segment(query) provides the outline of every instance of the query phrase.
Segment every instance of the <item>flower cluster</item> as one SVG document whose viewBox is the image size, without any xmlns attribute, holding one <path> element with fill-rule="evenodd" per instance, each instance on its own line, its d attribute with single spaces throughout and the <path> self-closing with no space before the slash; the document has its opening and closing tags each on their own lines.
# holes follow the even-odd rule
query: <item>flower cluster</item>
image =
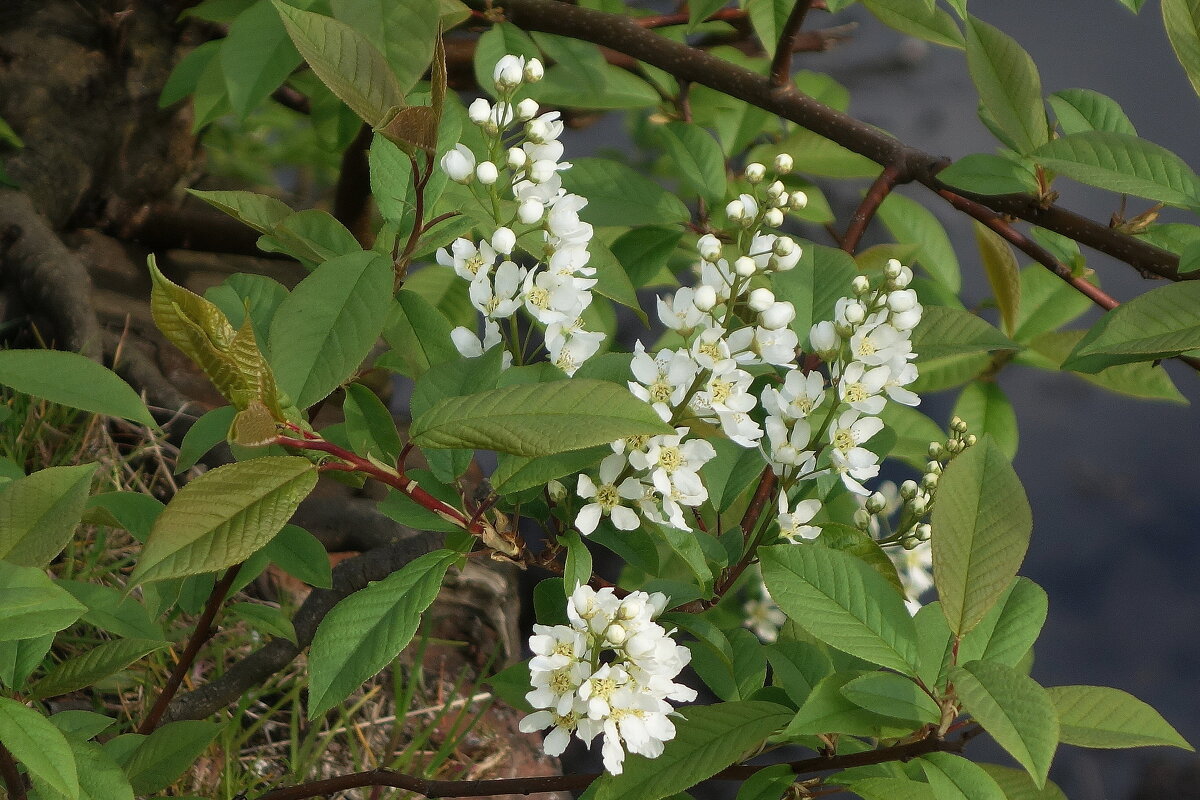
<svg viewBox="0 0 1200 800">
<path fill-rule="evenodd" d="M 544 342 L 551 361 L 569 375 L 598 350 L 604 334 L 584 329 L 581 316 L 591 302 L 596 269 L 588 266 L 592 226 L 578 217 L 588 200 L 564 190 L 560 173 L 572 165 L 560 160 L 564 150 L 559 138 L 564 128 L 558 111 L 539 114 L 538 104 L 530 99 L 513 102 L 520 86 L 540 80 L 544 71 L 540 61 L 507 54 L 497 62 L 494 73 L 497 103 L 478 98 L 469 107 L 468 116 L 484 133 L 489 159 L 480 161 L 469 147 L 459 143 L 441 158 L 441 167 L 452 180 L 470 187 L 483 207 L 491 210 L 496 227 L 490 237 L 476 242 L 462 237 L 437 252 L 437 259 L 470 283 L 469 300 L 483 316 L 483 336 L 462 326 L 451 332 L 454 343 L 463 356 L 474 357 L 507 339 L 505 366 L 511 363 L 513 353 L 524 356 L 514 316 L 521 308 L 544 329 Z M 531 267 L 518 265 L 517 244 L 537 260 Z M 499 323 L 507 318 L 511 324 L 506 332 Z"/>
<path fill-rule="evenodd" d="M 543 743 L 548 754 L 556 757 L 566 748 L 572 734 L 589 745 L 598 734 L 604 738 L 601 750 L 605 770 L 620 775 L 626 751 L 653 758 L 662 753 L 664 743 L 675 736 L 675 728 L 668 716 L 674 710 L 668 701 L 689 702 L 696 698 L 696 691 L 673 681 L 690 659 L 690 651 L 670 639 L 670 633 L 653 620 L 666 606 L 667 598 L 659 593 L 634 592 L 619 599 L 610 587 L 596 591 L 585 585 L 576 588 L 566 604 L 570 625 L 536 626 L 529 643 L 534 655 L 530 662 L 532 689 L 525 698 L 537 710 L 520 721 L 520 730 L 530 732 L 551 728 Z"/>
</svg>

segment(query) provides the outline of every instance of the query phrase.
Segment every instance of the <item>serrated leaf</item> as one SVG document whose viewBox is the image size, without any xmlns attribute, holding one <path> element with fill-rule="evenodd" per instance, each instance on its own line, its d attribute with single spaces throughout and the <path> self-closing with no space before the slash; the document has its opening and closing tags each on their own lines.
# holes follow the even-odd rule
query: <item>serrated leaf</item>
<svg viewBox="0 0 1200 800">
<path fill-rule="evenodd" d="M 1056 118 L 1065 135 L 1069 135 L 1094 130 L 1136 135 L 1136 130 L 1117 102 L 1104 94 L 1089 89 L 1068 89 L 1051 94 L 1047 99 L 1055 113 Z"/>
<path fill-rule="evenodd" d="M 863 673 L 859 671 L 849 672 L 836 672 L 821 679 L 813 688 L 783 733 L 783 738 L 790 739 L 819 734 L 837 733 L 854 736 L 879 737 L 900 736 L 912 730 L 912 724 L 904 720 L 885 716 L 865 709 L 854 703 L 841 692 L 842 687 Z"/>
<path fill-rule="evenodd" d="M 1030 154 L 1036 161 L 1062 175 L 1082 183 L 1113 191 L 1151 199 L 1168 205 L 1188 208 L 1200 205 L 1200 179 L 1184 161 L 1168 150 L 1131 134 L 1102 131 L 1087 131 L 1063 137 L 1042 145 Z"/>
<path fill-rule="evenodd" d="M 391 300 L 393 276 L 391 262 L 377 253 L 360 252 L 337 257 L 323 263 L 298 285 L 276 311 L 271 328 L 271 359 L 280 388 L 291 396 L 299 408 L 307 408 L 327 396 L 359 368 L 383 330 Z"/>
<path fill-rule="evenodd" d="M 267 544 L 281 529 L 315 485 L 317 478 L 316 467 L 306 458 L 288 456 L 272 456 L 222 466 L 205 473 L 185 486 L 177 493 L 158 518 L 130 579 L 130 585 L 216 571 L 241 562 Z"/>
<path fill-rule="evenodd" d="M 194 764 L 216 736 L 222 726 L 214 721 L 186 720 L 164 724 L 148 736 L 136 741 L 136 745 L 126 759 L 117 759 L 124 764 L 125 772 L 136 795 L 151 794 L 162 790 L 175 781 L 186 769 Z"/>
<path fill-rule="evenodd" d="M 1013 39 L 995 27 L 968 14 L 966 18 L 966 44 L 968 68 L 983 105 L 994 121 L 1014 143 L 1018 152 L 1028 154 L 1048 141 L 1048 127 L 1042 99 L 1041 81 L 1034 63 L 1027 52 Z"/>
<path fill-rule="evenodd" d="M 57 792 L 74 800 L 80 797 L 79 780 L 74 756 L 63 733 L 41 714 L 12 699 L 0 697 L 0 742 L 32 775 L 43 781 Z"/>
<path fill-rule="evenodd" d="M 923 470 L 928 462 L 928 448 L 930 443 L 936 441 L 941 442 L 946 440 L 946 433 L 929 417 L 913 408 L 896 403 L 888 403 L 879 416 L 896 436 L 896 440 L 887 457 L 901 460 L 918 470 Z"/>
<path fill-rule="evenodd" d="M 1057 711 L 1060 725 L 1059 738 L 1063 743 L 1092 748 L 1124 748 L 1146 746 L 1173 746 L 1194 752 L 1193 747 L 1153 708 L 1130 694 L 1114 688 L 1091 686 L 1048 687 L 1046 691 Z"/>
<path fill-rule="evenodd" d="M 949 668 L 949 679 L 954 685 L 964 709 L 1006 750 L 1024 767 L 1039 788 L 1043 787 L 1058 742 L 1059 726 L 1056 711 L 1046 691 L 1031 679 L 1017 670 L 994 663 L 975 661 Z"/>
<path fill-rule="evenodd" d="M 994 779 L 980 766 L 959 756 L 944 752 L 935 752 L 920 757 L 919 762 L 938 800 L 1007 800 L 1006 796 Z"/>
<path fill-rule="evenodd" d="M 419 557 L 381 581 L 374 582 L 339 602 L 322 620 L 313 638 L 310 659 L 311 684 L 309 693 L 308 716 L 312 719 L 342 701 L 365 681 L 387 666 L 410 641 L 418 626 L 423 613 L 436 598 L 446 571 L 459 554 L 445 550 L 439 550 Z"/>
<path fill-rule="evenodd" d="M 948 13 L 930 3 L 916 2 L 909 0 L 862 0 L 862 5 L 881 22 L 902 33 L 941 45 L 962 50 L 964 46 L 963 36 L 957 25 Z"/>
<path fill-rule="evenodd" d="M 12 481 L 0 489 L 0 559 L 21 566 L 45 567 L 69 542 L 84 511 L 96 465 L 87 464 L 71 467 L 50 467 Z"/>
<path fill-rule="evenodd" d="M 668 154 L 676 166 L 677 172 L 691 189 L 711 203 L 721 202 L 726 192 L 726 176 L 725 161 L 719 145 L 705 130 L 691 123 L 671 122 L 656 129 Z"/>
<path fill-rule="evenodd" d="M 1165 28 L 1172 47 L 1176 55 L 1195 91 L 1200 95 L 1200 5 L 1194 0 L 1163 0 L 1161 9 Z M 1125 2 L 1135 2 L 1139 8 L 1143 0 L 1121 0 Z"/>
<path fill-rule="evenodd" d="M 62 405 L 94 413 L 127 419 L 154 428 L 156 423 L 138 394 L 114 372 L 78 353 L 52 350 L 0 350 L 0 383 L 21 393 L 35 396 Z"/>
<path fill-rule="evenodd" d="M 361 253 L 363 249 L 350 231 L 339 221 L 327 212 L 319 209 L 307 209 L 292 214 L 277 224 L 271 234 L 260 238 L 258 244 L 259 248 L 269 252 L 279 252 L 293 256 L 310 269 L 321 262 L 345 255 Z"/>
<path fill-rule="evenodd" d="M 851 789 L 863 800 L 939 800 L 928 784 L 904 778 L 880 776 L 856 780 L 851 783 Z"/>
<path fill-rule="evenodd" d="M 957 399 L 952 414 L 967 422 L 970 430 L 978 436 L 989 433 L 1009 460 L 1014 458 L 1018 448 L 1019 432 L 1016 416 L 1011 403 L 1000 387 L 993 381 L 980 381 L 968 383 Z"/>
<path fill-rule="evenodd" d="M 255 108 L 271 95 L 301 62 L 301 58 L 280 21 L 278 14 L 267 3 L 255 3 L 236 17 L 230 26 L 220 51 L 220 61 L 232 110 L 243 120 Z"/>
<path fill-rule="evenodd" d="M 898 243 L 915 244 L 918 248 L 914 256 L 929 275 L 956 294 L 961 287 L 959 264 L 944 227 L 932 213 L 922 205 L 902 195 L 891 193 L 878 208 L 878 216 Z"/>
<path fill-rule="evenodd" d="M 416 418 L 410 430 L 411 440 L 420 447 L 486 449 L 526 456 L 542 456 L 595 446 L 629 436 L 668 434 L 673 432 L 646 403 L 639 400 L 622 387 L 605 381 L 576 378 L 568 381 L 509 386 L 466 396 L 444 399 Z"/>
<path fill-rule="evenodd" d="M 780 640 L 766 646 L 766 656 L 772 668 L 773 684 L 784 688 L 791 700 L 799 706 L 803 704 L 816 684 L 833 670 L 828 657 L 815 646 L 808 643 L 784 640 Z"/>
<path fill-rule="evenodd" d="M 200 78 L 211 63 L 216 63 L 224 40 L 217 39 L 200 44 L 185 55 L 175 65 L 163 86 L 158 103 L 159 108 L 165 108 L 181 100 L 196 91 Z M 4 138 L 0 131 L 0 141 Z"/>
<path fill-rule="evenodd" d="M 895 673 L 881 672 L 870 672 L 853 679 L 841 686 L 840 691 L 848 699 L 861 708 L 885 716 L 922 723 L 939 723 L 941 713 L 937 703 L 911 680 Z"/>
<path fill-rule="evenodd" d="M 32 639 L 64 629 L 80 618 L 87 609 L 48 577 L 43 570 L 35 567 L 22 567 L 0 560 L 0 642 Z"/>
<path fill-rule="evenodd" d="M 926 305 L 921 320 L 914 330 L 911 338 L 913 350 L 917 355 L 916 361 L 918 365 L 941 358 L 999 350 L 1009 350 L 1020 349 L 1017 345 L 988 323 L 970 312 L 945 306 L 932 306 Z"/>
<path fill-rule="evenodd" d="M 588 203 L 580 213 L 581 218 L 596 226 L 626 226 L 679 223 L 690 219 L 690 211 L 673 193 L 668 192 L 658 184 L 627 166 L 612 160 L 597 158 L 582 158 L 572 160 L 572 168 L 562 173 L 563 186 L 569 191 L 587 197 Z"/>
<path fill-rule="evenodd" d="M 452 326 L 445 316 L 426 299 L 408 287 L 397 293 L 396 300 L 388 315 L 383 336 L 393 348 L 397 358 L 392 361 L 398 371 L 414 380 L 421 377 L 431 366 L 458 358 L 459 354 L 450 337 Z M 429 270 L 422 270 L 421 275 Z"/>
<path fill-rule="evenodd" d="M 612 452 L 608 446 L 597 446 L 553 455 L 538 457 L 527 457 L 507 455 L 501 457 L 491 479 L 493 489 L 500 494 L 511 494 L 545 484 L 549 481 L 596 466 L 606 456 Z"/>
<path fill-rule="evenodd" d="M 81 620 L 123 638 L 162 641 L 164 636 L 160 625 L 154 621 L 146 607 L 134 597 L 125 596 L 119 589 L 94 583 L 59 579 L 55 585 L 65 590 L 87 607 L 87 611 Z"/>
<path fill-rule="evenodd" d="M 1037 179 L 1032 171 L 1010 159 L 990 154 L 970 154 L 959 159 L 936 174 L 937 178 L 950 186 L 976 193 L 990 195 L 1022 193 L 1036 194 L 1039 190 Z"/>
<path fill-rule="evenodd" d="M 150 653 L 167 646 L 165 642 L 141 639 L 117 639 L 103 643 L 88 651 L 59 664 L 29 689 L 29 696 L 36 700 L 59 696 L 89 686 L 127 667 Z"/>
<path fill-rule="evenodd" d="M 0 683 L 12 689 L 19 690 L 31 674 L 39 668 L 50 649 L 55 638 L 54 632 L 33 638 L 5 641 L 0 639 Z M 0 631 L 3 626 L 0 620 Z"/>
<path fill-rule="evenodd" d="M 959 661 L 983 660 L 1016 667 L 1035 642 L 1047 617 L 1048 603 L 1046 593 L 1029 579 L 1020 576 L 973 630 L 963 637 L 959 645 Z"/>
<path fill-rule="evenodd" d="M 203 191 L 189 188 L 187 192 L 264 234 L 270 234 L 277 224 L 295 213 L 291 208 L 281 201 L 273 197 L 246 191 Z"/>
<path fill-rule="evenodd" d="M 1021 271 L 1021 302 L 1016 321 L 1016 328 L 1012 335 L 1015 341 L 1026 343 L 1039 334 L 1056 329 L 1072 321 L 1087 311 L 1093 303 L 1072 286 L 1038 264 L 1028 266 Z"/>
<path fill-rule="evenodd" d="M 1175 355 L 1200 347 L 1200 281 L 1187 281 L 1160 287 L 1147 292 L 1106 313 L 1086 334 L 1062 364 L 1062 368 L 1092 373 L 1117 364 L 1155 360 Z"/>
<path fill-rule="evenodd" d="M 796 775 L 787 764 L 776 764 L 758 770 L 742 783 L 735 800 L 780 800 L 785 797 L 788 789 L 796 780 Z"/>
<path fill-rule="evenodd" d="M 233 619 L 240 619 L 250 624 L 253 629 L 284 639 L 298 646 L 297 635 L 292 621 L 278 608 L 260 604 L 243 602 L 231 605 L 227 610 L 228 615 Z"/>
<path fill-rule="evenodd" d="M 910 675 L 915 671 L 917 655 L 915 629 L 901 597 L 881 575 L 853 556 L 813 544 L 800 546 L 785 545 L 760 549 L 763 576 L 771 595 L 788 616 L 821 641 L 860 658 Z"/>
<path fill-rule="evenodd" d="M 976 221 L 973 225 L 976 241 L 985 271 L 1000 313 L 1003 331 L 1010 337 L 1014 332 L 1021 299 L 1020 291 L 1021 287 L 1019 269 L 1016 258 L 1010 245 L 995 232 Z"/>
<path fill-rule="evenodd" d="M 622 262 L 616 258 L 606 245 L 598 239 L 592 239 L 588 244 L 590 257 L 588 264 L 596 269 L 596 283 L 592 288 L 593 292 L 631 309 L 643 323 L 647 324 L 647 317 L 641 306 L 631 279 Z"/>
<path fill-rule="evenodd" d="M 385 122 L 392 110 L 405 106 L 404 91 L 384 56 L 360 33 L 348 25 L 335 19 L 289 6 L 279 0 L 271 0 L 295 46 L 316 74 L 333 92 L 370 125 L 377 126 Z"/>
<path fill-rule="evenodd" d="M 769 734 L 785 725 L 791 715 L 786 708 L 762 701 L 742 701 L 703 706 L 688 706 L 684 719 L 676 721 L 676 737 L 666 744 L 663 753 L 654 759 L 631 755 L 625 759 L 623 774 L 603 777 L 598 783 L 595 800 L 624 800 L 631 797 L 640 800 L 658 800 L 690 787 L 732 764 L 756 749 Z"/>
<path fill-rule="evenodd" d="M 751 24 L 768 57 L 773 58 L 783 29 L 794 4 L 791 0 L 748 0 L 744 6 L 749 15 Z"/>
<path fill-rule="evenodd" d="M 943 612 L 952 631 L 961 636 L 970 631 L 1005 592 L 1014 578 L 1028 548 L 1032 526 L 1031 511 L 1023 487 L 1004 454 L 991 438 L 985 434 L 976 445 L 954 459 L 941 475 L 932 521 L 935 534 L 932 543 L 935 580 Z"/>
<path fill-rule="evenodd" d="M 368 39 L 384 55 L 394 74 L 402 94 L 408 92 L 426 72 L 433 57 L 435 38 L 438 34 L 439 3 L 435 0 L 333 0 L 332 7 L 334 17 L 349 25 Z"/>
<path fill-rule="evenodd" d="M 1186 405 L 1188 401 L 1173 383 L 1171 377 L 1163 367 L 1148 361 L 1120 364 L 1102 369 L 1094 374 L 1076 373 L 1079 377 L 1104 389 L 1126 395 Z M 1086 333 L 1085 331 L 1064 331 L 1046 333 L 1035 337 L 1030 343 L 1030 350 L 1046 358 L 1049 364 L 1036 366 L 1058 369 Z"/>
<path fill-rule="evenodd" d="M 362 454 L 369 453 L 386 462 L 394 463 L 402 447 L 398 430 L 389 410 L 375 393 L 364 384 L 352 383 L 345 388 L 346 397 L 343 406 L 347 434 L 353 451 Z"/>
</svg>

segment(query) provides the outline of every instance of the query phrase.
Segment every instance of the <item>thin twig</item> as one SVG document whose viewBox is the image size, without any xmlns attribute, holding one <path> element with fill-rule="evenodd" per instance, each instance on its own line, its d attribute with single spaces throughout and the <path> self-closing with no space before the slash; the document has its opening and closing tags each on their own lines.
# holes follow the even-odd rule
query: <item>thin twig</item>
<svg viewBox="0 0 1200 800">
<path fill-rule="evenodd" d="M 240 568 L 241 564 L 230 567 L 214 587 L 207 601 L 202 614 L 178 661 L 151 710 L 136 732 L 146 736 L 157 727 L 176 693 L 180 687 L 184 677 L 191 668 L 202 647 L 215 633 L 214 620 Z"/>
<path fill-rule="evenodd" d="M 901 174 L 901 168 L 897 165 L 887 165 L 868 190 L 860 204 L 852 216 L 846 232 L 840 243 L 841 249 L 852 256 L 857 248 L 863 234 L 880 206 L 896 185 Z"/>
<path fill-rule="evenodd" d="M 796 0 L 781 32 L 776 47 L 770 70 L 770 81 L 772 86 L 780 88 L 790 85 L 792 57 L 795 47 L 797 38 L 806 16 L 812 5 L 813 0 Z"/>
</svg>

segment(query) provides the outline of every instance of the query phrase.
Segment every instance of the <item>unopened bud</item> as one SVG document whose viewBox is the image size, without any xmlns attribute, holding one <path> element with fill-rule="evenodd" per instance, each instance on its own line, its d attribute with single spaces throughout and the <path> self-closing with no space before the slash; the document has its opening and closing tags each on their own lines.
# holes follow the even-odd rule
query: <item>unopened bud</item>
<svg viewBox="0 0 1200 800">
<path fill-rule="evenodd" d="M 916 549 L 921 543 L 920 539 L 915 535 L 911 535 L 903 538 L 901 543 L 903 548 L 910 551 Z"/>
<path fill-rule="evenodd" d="M 921 523 L 914 527 L 914 534 L 917 539 L 922 542 L 929 541 L 932 535 L 932 526 L 928 523 Z"/>
<path fill-rule="evenodd" d="M 737 275 L 744 277 L 749 277 L 755 274 L 758 268 L 756 262 L 751 258 L 747 256 L 742 256 L 734 261 L 734 269 Z"/>
<path fill-rule="evenodd" d="M 749 296 L 748 304 L 751 309 L 756 312 L 763 312 L 775 304 L 775 296 L 769 289 L 763 288 L 759 288 L 752 291 Z"/>
<path fill-rule="evenodd" d="M 774 167 L 777 173 L 782 174 L 786 174 L 791 172 L 794 166 L 793 158 L 789 154 L 781 153 L 774 159 Z"/>
<path fill-rule="evenodd" d="M 941 459 L 945 454 L 943 445 L 938 442 L 930 442 L 927 451 L 928 456 L 933 459 Z"/>
<path fill-rule="evenodd" d="M 884 495 L 880 492 L 874 492 L 865 500 L 865 507 L 867 511 L 873 514 L 878 514 L 882 512 L 886 506 L 887 501 Z"/>
<path fill-rule="evenodd" d="M 604 639 L 615 645 L 620 645 L 625 641 L 626 633 L 624 627 L 617 623 L 613 623 L 606 628 L 604 632 Z"/>
<path fill-rule="evenodd" d="M 958 439 L 951 439 L 946 444 L 946 449 L 952 454 L 957 454 L 962 452 L 965 448 L 962 440 Z"/>
<path fill-rule="evenodd" d="M 909 289 L 905 290 L 898 290 L 890 292 L 887 297 L 887 303 L 888 307 L 892 312 L 899 313 L 909 311 L 917 305 L 918 300 L 915 291 Z"/>
<path fill-rule="evenodd" d="M 540 221 L 544 212 L 544 206 L 538 199 L 530 198 L 524 201 L 519 205 L 517 213 L 518 219 L 524 224 L 534 224 Z"/>
<path fill-rule="evenodd" d="M 733 221 L 740 221 L 746 218 L 746 208 L 742 201 L 736 199 L 729 202 L 726 207 L 726 214 L 729 219 Z"/>
<path fill-rule="evenodd" d="M 524 150 L 518 147 L 513 147 L 508 149 L 506 156 L 506 162 L 509 167 L 514 170 L 518 170 L 524 167 L 527 162 L 528 157 Z"/>
<path fill-rule="evenodd" d="M 928 501 L 924 495 L 916 495 L 909 503 L 909 507 L 912 513 L 919 517 L 924 515 L 926 513 L 928 506 Z"/>
<path fill-rule="evenodd" d="M 918 489 L 916 482 L 912 480 L 906 480 L 900 486 L 899 491 L 901 498 L 907 501 L 911 500 L 916 496 Z"/>
<path fill-rule="evenodd" d="M 852 303 L 847 305 L 844 311 L 845 321 L 851 325 L 856 325 L 860 324 L 865 320 L 866 312 L 863 306 L 858 303 Z"/>
<path fill-rule="evenodd" d="M 775 241 L 772 248 L 773 255 L 784 257 L 790 256 L 796 251 L 797 247 L 795 243 L 791 238 L 784 236 L 780 236 Z"/>
<path fill-rule="evenodd" d="M 551 137 L 551 131 L 549 126 L 543 119 L 532 119 L 526 123 L 525 130 L 526 138 L 531 142 L 535 144 L 545 144 Z"/>
<path fill-rule="evenodd" d="M 511 254 L 516 242 L 516 237 L 513 231 L 506 227 L 499 227 L 493 234 L 491 238 L 491 246 L 499 253 L 505 255 Z"/>
<path fill-rule="evenodd" d="M 909 285 L 913 278 L 913 272 L 908 266 L 902 266 L 900 274 L 891 279 L 891 285 L 898 289 L 903 289 Z"/>
<path fill-rule="evenodd" d="M 529 83 L 534 83 L 540 81 L 544 75 L 544 68 L 541 62 L 536 58 L 531 58 L 526 64 L 523 73 L 525 81 Z"/>
<path fill-rule="evenodd" d="M 975 445 L 978 441 L 977 436 L 973 434 L 969 434 L 964 441 L 964 442 L 967 447 L 971 447 Z"/>
<path fill-rule="evenodd" d="M 706 313 L 710 311 L 717 304 L 717 296 L 714 286 L 703 284 L 696 287 L 693 296 L 693 302 L 697 309 Z"/>
<path fill-rule="evenodd" d="M 936 473 L 925 473 L 921 480 L 921 488 L 928 492 L 935 490 L 939 479 L 939 477 Z"/>
<path fill-rule="evenodd" d="M 530 98 L 526 98 L 516 104 L 516 114 L 518 119 L 523 122 L 531 120 L 537 115 L 539 108 L 538 102 Z"/>
<path fill-rule="evenodd" d="M 752 162 L 745 167 L 745 176 L 748 182 L 752 184 L 756 184 L 760 182 L 764 179 L 766 171 L 763 164 L 756 162 Z"/>
<path fill-rule="evenodd" d="M 958 416 L 953 416 L 950 425 L 950 429 L 957 433 L 964 433 L 967 431 L 968 427 L 967 423 Z"/>
<path fill-rule="evenodd" d="M 547 482 L 547 491 L 551 500 L 556 503 L 561 503 L 566 499 L 567 495 L 566 487 L 562 483 L 555 478 Z"/>
<path fill-rule="evenodd" d="M 697 243 L 697 249 L 702 259 L 709 262 L 714 262 L 719 259 L 722 252 L 722 245 L 719 239 L 713 234 L 706 234 L 701 236 Z"/>
<path fill-rule="evenodd" d="M 866 294 L 870 289 L 870 282 L 866 275 L 856 275 L 852 281 L 852 290 L 854 294 L 860 296 Z"/>
<path fill-rule="evenodd" d="M 483 98 L 478 98 L 472 102 L 468 108 L 468 116 L 471 121 L 480 126 L 489 120 L 491 113 L 491 107 L 488 101 Z"/>
<path fill-rule="evenodd" d="M 926 465 L 926 473 L 938 475 L 942 474 L 943 468 L 940 461 L 929 461 Z"/>
<path fill-rule="evenodd" d="M 523 79 L 523 57 L 511 55 L 505 55 L 499 60 L 494 68 L 493 77 L 497 89 L 502 90 L 510 89 L 519 85 Z"/>
<path fill-rule="evenodd" d="M 760 322 L 763 327 L 772 330 L 778 330 L 788 325 L 795 319 L 796 313 L 794 305 L 790 302 L 784 301 L 778 301 L 760 314 Z"/>
<path fill-rule="evenodd" d="M 808 203 L 808 195 L 804 192 L 798 190 L 790 194 L 790 206 L 794 209 L 802 209 L 806 207 Z"/>
<path fill-rule="evenodd" d="M 853 515 L 853 521 L 856 527 L 864 531 L 868 530 L 870 527 L 871 515 L 866 509 L 859 508 Z"/>
<path fill-rule="evenodd" d="M 498 170 L 494 163 L 486 161 L 477 165 L 475 172 L 478 179 L 483 185 L 492 185 L 498 180 Z"/>
<path fill-rule="evenodd" d="M 783 224 L 784 216 L 782 212 L 777 208 L 771 208 L 766 211 L 764 215 L 764 224 L 769 227 L 778 228 Z"/>
<path fill-rule="evenodd" d="M 900 275 L 902 270 L 902 264 L 896 259 L 889 259 L 884 269 L 884 275 L 889 279 L 893 279 Z"/>
<path fill-rule="evenodd" d="M 767 188 L 767 194 L 769 197 L 776 198 L 787 196 L 786 188 L 782 182 L 777 180 L 771 183 Z"/>
</svg>

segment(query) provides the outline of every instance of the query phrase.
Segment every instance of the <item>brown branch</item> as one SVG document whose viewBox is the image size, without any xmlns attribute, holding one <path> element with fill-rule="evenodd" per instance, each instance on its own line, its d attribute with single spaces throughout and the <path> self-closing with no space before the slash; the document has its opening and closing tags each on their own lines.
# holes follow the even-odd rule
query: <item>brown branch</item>
<svg viewBox="0 0 1200 800">
<path fill-rule="evenodd" d="M 583 790 L 602 775 L 596 773 L 559 776 L 542 776 L 484 780 L 432 780 L 384 769 L 370 770 L 273 790 L 261 795 L 257 800 L 300 800 L 331 795 L 336 792 L 371 786 L 384 786 L 412 791 L 430 798 L 484 797 L 489 795 L 526 794 Z M 961 752 L 966 742 L 979 731 L 975 729 L 967 731 L 960 739 L 946 740 L 930 735 L 911 743 L 839 756 L 820 756 L 788 763 L 796 775 L 802 775 L 896 761 L 904 761 L 933 752 Z M 709 780 L 744 780 L 772 765 L 734 765 L 716 773 Z"/>
<path fill-rule="evenodd" d="M 3 780 L 9 800 L 27 800 L 27 793 L 24 781 L 11 754 L 4 746 L 0 743 L 0 776 Z"/>
<path fill-rule="evenodd" d="M 372 238 L 371 223 L 371 193 L 368 154 L 373 138 L 373 131 L 370 125 L 363 124 L 354 139 L 343 154 L 334 197 L 333 216 L 350 230 L 359 244 L 366 248 L 370 247 Z"/>
<path fill-rule="evenodd" d="M 209 641 L 216 632 L 214 621 L 221 606 L 240 569 L 241 564 L 230 567 L 214 587 L 193 632 L 161 692 L 148 715 L 139 727 L 137 733 L 147 735 L 154 731 L 161 720 L 182 683 L 184 677 L 191 668 L 203 645 Z"/>
<path fill-rule="evenodd" d="M 285 84 L 280 86 L 272 93 L 271 97 L 283 106 L 299 113 L 307 115 L 311 113 L 311 102 L 307 96 L 292 87 Z"/>
<path fill-rule="evenodd" d="M 779 88 L 790 85 L 792 58 L 797 38 L 806 16 L 812 5 L 812 0 L 795 0 L 794 5 L 783 27 L 778 40 L 769 73 L 772 86 Z"/>
<path fill-rule="evenodd" d="M 194 251 L 243 255 L 267 259 L 293 259 L 286 254 L 262 251 L 257 246 L 260 233 L 234 218 L 206 207 L 193 206 L 177 207 L 165 204 L 144 207 L 118 227 L 110 227 L 105 232 L 119 239 L 137 242 L 152 250 L 186 249 Z"/>
<path fill-rule="evenodd" d="M 853 255 L 867 227 L 882 203 L 895 187 L 901 174 L 901 167 L 896 165 L 887 165 L 871 186 L 852 216 L 846 232 L 840 243 L 841 249 L 847 253 Z"/>
<path fill-rule="evenodd" d="M 913 179 L 936 191 L 949 188 L 936 179 L 936 173 L 946 161 L 912 147 L 855 118 L 820 103 L 790 87 L 774 88 L 768 78 L 680 42 L 672 41 L 643 27 L 636 19 L 551 0 L 506 0 L 503 11 L 509 20 L 523 29 L 557 34 L 595 43 L 665 70 L 678 79 L 693 81 L 764 109 L 793 122 L 883 166 L 896 164 L 900 170 L 898 183 Z M 1039 199 L 1030 195 L 962 195 L 1003 214 L 1014 216 L 1061 234 L 1118 259 L 1144 272 L 1179 281 L 1178 255 L 1056 206 L 1043 207 Z M 468 0 L 468 5 L 483 11 L 489 0 Z"/>
<path fill-rule="evenodd" d="M 690 20 L 690 12 L 669 13 L 636 18 L 637 25 L 647 29 L 653 29 L 688 24 Z M 742 9 L 724 8 L 716 11 L 704 19 L 705 22 L 722 21 L 736 23 L 749 21 L 749 14 Z"/>
</svg>

